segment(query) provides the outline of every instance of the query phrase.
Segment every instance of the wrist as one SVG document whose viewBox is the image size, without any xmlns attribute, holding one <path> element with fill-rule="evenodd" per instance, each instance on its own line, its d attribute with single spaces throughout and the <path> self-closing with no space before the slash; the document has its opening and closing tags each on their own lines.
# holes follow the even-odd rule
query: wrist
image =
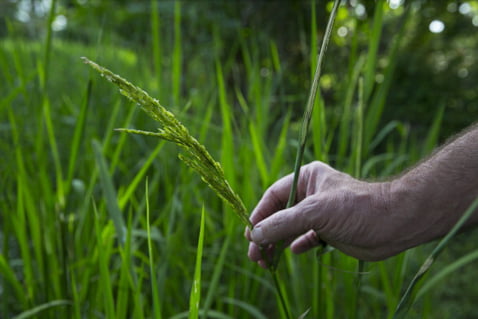
<svg viewBox="0 0 478 319">
<path fill-rule="evenodd" d="M 442 229 L 444 216 L 438 207 L 434 207 L 434 201 L 428 191 L 422 180 L 405 175 L 390 182 L 390 202 L 391 212 L 393 219 L 397 225 L 397 232 L 395 236 L 397 239 L 397 244 L 401 250 L 405 250 L 433 240 L 443 235 L 446 230 Z"/>
<path fill-rule="evenodd" d="M 390 257 L 422 243 L 423 241 L 423 228 L 421 224 L 421 220 L 417 219 L 417 212 L 416 201 L 413 199 L 416 195 L 411 187 L 400 178 L 389 181 L 376 183 L 372 183 L 373 201 L 374 205 L 373 210 L 377 212 L 376 216 L 378 229 L 371 230 L 377 235 L 376 240 L 376 249 L 381 259 Z"/>
</svg>

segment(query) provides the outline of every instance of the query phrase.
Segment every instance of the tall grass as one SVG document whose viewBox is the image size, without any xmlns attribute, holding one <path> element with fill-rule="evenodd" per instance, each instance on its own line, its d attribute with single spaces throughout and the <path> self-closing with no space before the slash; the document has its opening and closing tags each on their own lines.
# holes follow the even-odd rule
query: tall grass
<svg viewBox="0 0 478 319">
<path fill-rule="evenodd" d="M 41 42 L 21 40 L 11 24 L 8 39 L 0 41 L 0 170 L 1 174 L 0 211 L 0 317 L 34 318 L 189 318 L 287 318 L 278 306 L 273 285 L 264 271 L 247 260 L 242 225 L 188 167 L 178 164 L 175 147 L 150 137 L 121 134 L 112 129 L 120 127 L 155 130 L 154 123 L 106 83 L 89 72 L 79 60 L 79 56 L 91 56 L 169 103 L 177 116 L 223 165 L 226 177 L 250 210 L 266 187 L 292 169 L 300 116 L 308 92 L 289 92 L 285 86 L 288 75 L 294 72 L 305 82 L 310 81 L 308 70 L 291 70 L 279 43 L 259 32 L 251 36 L 238 31 L 232 43 L 226 43 L 220 27 L 211 28 L 212 42 L 190 54 L 184 22 L 187 3 L 162 3 L 151 1 L 152 44 L 148 52 L 122 49 L 108 37 L 102 37 L 98 46 L 60 41 L 48 26 L 49 36 Z M 342 99 L 337 99 L 336 105 L 325 105 L 322 95 L 317 98 L 311 124 L 311 146 L 305 149 L 304 160 L 322 159 L 355 176 L 366 178 L 386 177 L 414 162 L 435 146 L 443 114 L 443 108 L 431 118 L 429 133 L 424 141 L 416 140 L 406 124 L 400 122 L 382 123 L 381 118 L 387 107 L 386 97 L 393 84 L 393 69 L 413 12 L 405 15 L 390 46 L 380 50 L 381 34 L 388 8 L 377 5 L 372 25 L 365 24 L 357 27 L 349 42 L 368 33 L 370 50 L 356 48 L 349 58 L 349 74 L 338 74 Z M 357 294 L 357 261 L 336 251 L 317 257 L 312 253 L 293 257 L 286 249 L 280 270 L 292 313 L 296 316 L 310 310 L 305 318 L 337 318 L 392 317 L 403 291 L 425 256 L 420 248 L 383 262 L 366 264 Z M 430 287 L 439 287 L 458 274 L 456 270 L 476 259 L 476 252 L 472 252 L 430 275 L 417 295 L 436 303 Z M 316 56 L 320 38 L 316 32 L 324 22 L 318 19 L 318 6 L 312 2 L 309 16 L 299 17 L 310 24 L 311 38 L 301 37 L 307 57 Z M 418 304 L 411 308 L 410 317 L 438 317 L 436 309 Z M 384 81 L 374 82 L 376 72 L 384 72 Z M 387 60 L 385 69 L 379 69 L 379 59 Z M 325 71 L 333 73 L 325 62 Z M 363 90 L 358 88 L 363 77 Z"/>
</svg>

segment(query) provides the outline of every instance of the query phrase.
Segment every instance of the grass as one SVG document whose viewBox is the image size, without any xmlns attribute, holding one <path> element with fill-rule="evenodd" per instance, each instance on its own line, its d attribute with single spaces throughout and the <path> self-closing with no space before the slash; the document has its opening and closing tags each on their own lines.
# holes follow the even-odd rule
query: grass
<svg viewBox="0 0 478 319">
<path fill-rule="evenodd" d="M 6 317 L 29 318 L 189 318 L 287 318 L 278 306 L 273 286 L 264 271 L 247 260 L 242 224 L 190 169 L 178 163 L 176 147 L 146 136 L 133 136 L 112 131 L 120 126 L 155 131 L 157 125 L 121 96 L 107 83 L 89 72 L 80 60 L 79 56 L 91 56 L 168 103 L 174 113 L 224 167 L 224 174 L 247 208 L 251 210 L 268 184 L 292 170 L 302 110 L 308 92 L 288 92 L 284 85 L 288 74 L 294 72 L 306 83 L 311 73 L 290 70 L 276 40 L 238 34 L 234 43 L 224 43 L 220 27 L 211 30 L 213 42 L 194 55 L 189 54 L 185 30 L 180 30 L 185 3 L 171 5 L 172 25 L 165 25 L 164 12 L 151 15 L 151 25 L 162 28 L 154 37 L 150 52 L 126 50 L 104 39 L 91 46 L 57 40 L 53 33 L 42 42 L 26 41 L 17 37 L 14 28 L 10 29 L 9 38 L 0 42 L 0 135 L 1 172 L 0 215 L 0 313 Z M 340 75 L 344 97 L 334 105 L 325 105 L 322 95 L 317 99 L 311 125 L 311 144 L 304 153 L 305 161 L 317 158 L 336 163 L 336 167 L 356 176 L 375 178 L 390 176 L 418 159 L 436 145 L 443 108 L 430 119 L 430 130 L 425 140 L 416 139 L 403 122 L 380 123 L 381 114 L 386 111 L 386 97 L 393 84 L 393 68 L 403 37 L 399 32 L 386 50 L 357 51 L 349 60 L 350 74 Z M 357 295 L 357 261 L 336 251 L 316 258 L 313 253 L 294 257 L 286 250 L 279 269 L 293 315 L 297 317 L 311 309 L 305 318 L 392 317 L 404 289 L 425 257 L 423 247 L 379 263 L 366 264 Z M 476 259 L 476 252 L 471 252 L 461 259 L 453 260 L 430 275 L 432 287 L 447 287 L 460 268 Z M 426 282 L 418 294 L 423 302 L 413 306 L 409 317 L 437 317 L 441 308 L 425 306 L 437 302 Z M 376 18 L 370 28 L 370 45 L 376 47 L 387 10 L 377 5 Z M 388 61 L 382 84 L 372 82 L 380 58 Z M 317 39 L 313 36 L 302 43 L 309 55 L 316 55 Z M 317 31 L 317 8 L 313 5 L 310 16 L 301 18 L 313 21 L 310 28 Z M 406 32 L 406 18 L 401 29 Z"/>
</svg>

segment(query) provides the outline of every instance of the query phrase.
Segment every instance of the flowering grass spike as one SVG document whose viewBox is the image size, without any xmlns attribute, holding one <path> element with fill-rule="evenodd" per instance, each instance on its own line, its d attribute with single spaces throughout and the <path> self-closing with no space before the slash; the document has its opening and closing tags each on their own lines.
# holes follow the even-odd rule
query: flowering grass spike
<svg viewBox="0 0 478 319">
<path fill-rule="evenodd" d="M 199 173 L 205 183 L 216 192 L 216 194 L 231 206 L 244 224 L 252 228 L 252 225 L 248 217 L 247 211 L 240 197 L 235 193 L 226 179 L 221 165 L 215 161 L 203 145 L 198 142 L 189 132 L 185 126 L 177 120 L 175 116 L 160 104 L 158 100 L 151 97 L 143 90 L 107 69 L 88 59 L 83 57 L 83 61 L 97 71 L 105 78 L 119 87 L 120 93 L 139 105 L 147 114 L 161 125 L 157 132 L 146 131 L 131 129 L 116 129 L 119 131 L 130 133 L 154 136 L 173 142 L 182 148 L 184 152 L 179 154 L 179 158 L 190 167 Z"/>
</svg>

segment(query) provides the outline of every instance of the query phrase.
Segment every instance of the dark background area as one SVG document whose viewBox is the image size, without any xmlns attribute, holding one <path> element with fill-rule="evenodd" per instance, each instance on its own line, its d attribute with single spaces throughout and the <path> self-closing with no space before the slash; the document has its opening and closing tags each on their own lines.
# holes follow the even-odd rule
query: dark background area
<svg viewBox="0 0 478 319">
<path fill-rule="evenodd" d="M 446 108 L 440 136 L 442 140 L 474 122 L 478 114 L 476 104 L 478 93 L 476 86 L 478 74 L 477 58 L 478 42 L 478 1 L 434 1 L 411 0 L 391 2 L 399 8 L 387 10 L 379 49 L 385 53 L 391 45 L 390 41 L 400 25 L 400 18 L 405 4 L 420 8 L 408 28 L 399 51 L 392 87 L 388 95 L 386 112 L 381 119 L 383 123 L 398 120 L 409 124 L 418 135 L 427 131 L 432 117 L 442 107 Z M 309 70 L 308 50 L 304 45 L 310 37 L 307 18 L 310 10 L 310 1 L 183 1 L 182 20 L 182 36 L 184 40 L 184 61 L 201 54 L 207 54 L 213 42 L 214 32 L 218 31 L 223 43 L 233 43 L 238 38 L 238 29 L 245 39 L 250 35 L 264 39 L 265 47 L 271 38 L 277 43 L 281 59 L 287 68 L 281 80 L 287 94 L 296 95 L 306 95 L 310 83 L 299 82 L 296 75 Z M 58 10 L 55 38 L 94 45 L 100 41 L 110 41 L 116 45 L 140 51 L 151 46 L 150 1 L 57 1 Z M 327 105 L 335 105 L 334 101 L 340 99 L 341 76 L 349 72 L 348 60 L 355 40 L 359 50 L 367 50 L 367 30 L 372 22 L 375 1 L 346 1 L 339 15 L 337 24 L 346 27 L 346 36 L 334 35 L 325 72 L 332 75 L 332 81 L 321 87 Z M 44 35 L 49 1 L 18 1 L 6 0 L 0 4 L 0 37 L 5 38 L 13 35 L 18 38 L 41 40 Z M 158 3 L 161 14 L 161 27 L 166 30 L 175 23 L 172 1 Z M 332 5 L 330 1 L 317 1 L 318 24 L 325 28 L 326 19 L 324 7 Z M 428 27 L 434 19 L 444 23 L 444 31 L 433 34 Z M 246 81 L 239 68 L 237 77 L 229 81 Z M 172 43 L 173 32 L 164 32 Z M 354 33 L 363 33 L 354 40 Z M 300 38 L 297 34 L 298 29 L 303 30 Z M 379 67 L 388 61 L 378 61 Z M 220 30 L 215 30 L 220 22 Z M 377 83 L 381 76 L 378 72 Z"/>
</svg>

